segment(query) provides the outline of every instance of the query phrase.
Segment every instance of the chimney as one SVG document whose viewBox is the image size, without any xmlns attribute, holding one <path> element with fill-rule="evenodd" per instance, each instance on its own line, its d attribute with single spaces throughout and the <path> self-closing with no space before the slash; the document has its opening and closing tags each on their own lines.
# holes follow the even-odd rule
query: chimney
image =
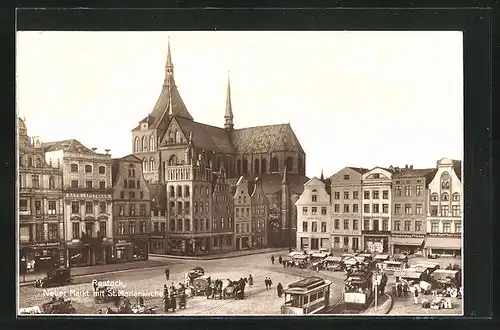
<svg viewBox="0 0 500 330">
<path fill-rule="evenodd" d="M 413 169 L 413 165 L 410 165 L 409 169 L 410 168 L 412 171 Z"/>
<path fill-rule="evenodd" d="M 97 148 L 95 147 L 93 147 L 92 150 L 94 153 L 96 152 Z"/>
<path fill-rule="evenodd" d="M 109 153 L 111 149 L 105 149 L 106 155 L 109 155 Z"/>
<path fill-rule="evenodd" d="M 405 166 L 405 169 L 408 169 L 409 168 L 407 163 Z"/>
<path fill-rule="evenodd" d="M 394 169 L 393 165 L 390 165 L 389 167 L 391 170 Z"/>
</svg>

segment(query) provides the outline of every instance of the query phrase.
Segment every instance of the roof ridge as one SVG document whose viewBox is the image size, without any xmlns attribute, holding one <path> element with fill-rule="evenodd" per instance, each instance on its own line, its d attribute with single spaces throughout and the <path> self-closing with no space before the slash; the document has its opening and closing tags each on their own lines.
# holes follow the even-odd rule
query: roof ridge
<svg viewBox="0 0 500 330">
<path fill-rule="evenodd" d="M 269 127 L 278 126 L 282 126 L 287 125 L 291 127 L 290 124 L 286 123 L 282 123 L 284 124 L 275 124 L 263 125 L 259 125 L 248 127 L 239 128 L 234 130 L 235 131 L 239 131 L 247 129 L 260 128 Z"/>
</svg>

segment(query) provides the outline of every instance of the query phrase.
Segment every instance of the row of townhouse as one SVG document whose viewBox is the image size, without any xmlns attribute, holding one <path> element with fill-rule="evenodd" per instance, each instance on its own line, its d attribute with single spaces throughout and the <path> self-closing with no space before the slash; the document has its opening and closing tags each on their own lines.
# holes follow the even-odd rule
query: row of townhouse
<svg viewBox="0 0 500 330">
<path fill-rule="evenodd" d="M 305 184 L 304 192 L 296 204 L 298 215 L 297 248 L 308 250 L 335 249 L 346 251 L 362 251 L 394 254 L 401 253 L 420 253 L 424 255 L 431 253 L 457 255 L 461 253 L 462 212 L 463 208 L 461 176 L 461 162 L 446 158 L 438 161 L 435 168 L 415 169 L 411 166 L 367 169 L 352 167 L 346 167 L 326 180 L 313 178 Z"/>
<path fill-rule="evenodd" d="M 150 253 L 173 254 L 188 254 L 267 246 L 267 221 L 269 209 L 269 202 L 263 192 L 262 183 L 259 178 L 250 183 L 241 176 L 236 185 L 230 185 L 223 167 L 215 173 L 201 158 L 196 161 L 170 165 L 167 172 L 170 178 L 163 184 L 151 184 L 144 179 L 142 160 L 132 154 L 118 159 L 112 158 L 107 148 L 104 153 L 97 153 L 95 148 L 89 149 L 75 139 L 44 143 L 37 137 L 28 137 L 25 121 L 18 119 L 19 139 L 19 254 L 22 266 L 34 261 L 36 269 L 49 269 L 58 264 L 73 266 L 83 266 L 146 259 Z"/>
</svg>

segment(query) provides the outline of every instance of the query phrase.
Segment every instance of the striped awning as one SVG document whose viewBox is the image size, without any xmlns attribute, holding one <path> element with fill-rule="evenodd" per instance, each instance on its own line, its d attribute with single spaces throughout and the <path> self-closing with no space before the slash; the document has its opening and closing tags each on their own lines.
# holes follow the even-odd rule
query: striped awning
<svg viewBox="0 0 500 330">
<path fill-rule="evenodd" d="M 342 257 L 338 256 L 330 256 L 326 258 L 325 261 L 330 262 L 340 262 L 342 259 Z"/>
<path fill-rule="evenodd" d="M 404 269 L 402 270 L 396 270 L 393 275 L 396 277 L 398 277 L 410 279 L 420 279 L 422 272 L 410 269 Z"/>
<path fill-rule="evenodd" d="M 401 237 L 393 237 L 392 236 L 391 241 L 393 245 L 410 246 L 419 246 L 423 244 L 424 239 L 422 238 Z"/>
<path fill-rule="evenodd" d="M 374 259 L 377 260 L 387 260 L 389 256 L 384 254 L 379 254 L 375 256 Z"/>
</svg>

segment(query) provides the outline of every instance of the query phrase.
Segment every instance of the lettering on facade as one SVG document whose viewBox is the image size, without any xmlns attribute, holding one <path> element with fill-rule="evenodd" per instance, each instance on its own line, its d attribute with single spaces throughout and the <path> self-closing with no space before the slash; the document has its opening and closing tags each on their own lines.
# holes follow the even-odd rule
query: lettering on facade
<svg viewBox="0 0 500 330">
<path fill-rule="evenodd" d="M 36 243 L 36 245 L 34 246 L 41 247 L 56 246 L 60 245 L 59 244 L 58 242 L 48 242 L 46 243 Z"/>
<path fill-rule="evenodd" d="M 111 195 L 105 194 L 101 194 L 83 193 L 67 193 L 66 196 L 68 198 L 111 198 Z"/>
<path fill-rule="evenodd" d="M 428 236 L 433 237 L 461 237 L 461 234 L 459 233 L 428 233 Z"/>
<path fill-rule="evenodd" d="M 399 238 L 425 238 L 425 235 L 423 234 L 392 234 L 392 237 Z"/>
</svg>

